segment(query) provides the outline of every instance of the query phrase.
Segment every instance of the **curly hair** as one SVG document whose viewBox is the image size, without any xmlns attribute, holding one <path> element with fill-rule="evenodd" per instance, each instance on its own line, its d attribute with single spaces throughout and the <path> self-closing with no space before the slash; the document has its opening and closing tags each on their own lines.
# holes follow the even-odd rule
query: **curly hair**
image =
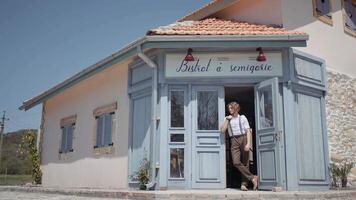
<svg viewBox="0 0 356 200">
<path fill-rule="evenodd" d="M 230 106 L 234 108 L 235 110 L 236 108 L 238 112 L 240 110 L 240 106 L 237 102 L 233 101 L 234 102 L 230 102 L 227 106 L 228 109 Z"/>
</svg>

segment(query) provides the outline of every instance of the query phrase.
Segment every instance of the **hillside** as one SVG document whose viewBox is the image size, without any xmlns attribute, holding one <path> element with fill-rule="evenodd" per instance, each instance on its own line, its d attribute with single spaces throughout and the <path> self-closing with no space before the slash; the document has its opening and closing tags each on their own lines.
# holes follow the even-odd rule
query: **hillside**
<svg viewBox="0 0 356 200">
<path fill-rule="evenodd" d="M 28 130 L 19 130 L 19 131 L 7 133 L 8 134 L 4 134 L 3 141 L 2 157 L 1 159 L 0 174 L 31 174 L 31 163 L 29 158 L 28 149 L 29 148 L 25 147 L 22 155 L 18 154 L 19 146 L 22 142 L 22 138 Z M 33 131 L 37 134 L 37 130 L 30 130 Z"/>
</svg>

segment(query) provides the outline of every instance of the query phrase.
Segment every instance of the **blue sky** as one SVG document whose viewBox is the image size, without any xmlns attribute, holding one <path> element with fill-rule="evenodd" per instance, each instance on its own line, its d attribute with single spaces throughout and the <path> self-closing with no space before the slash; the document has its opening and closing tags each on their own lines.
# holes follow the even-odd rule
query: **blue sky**
<svg viewBox="0 0 356 200">
<path fill-rule="evenodd" d="M 126 44 L 144 35 L 148 29 L 172 23 L 181 17 L 209 2 L 209 0 L 55 0 L 0 0 L 0 113 L 5 109 L 10 120 L 6 122 L 5 133 L 25 128 L 38 128 L 40 121 L 41 106 L 37 106 L 26 112 L 18 110 L 23 101 L 35 96 L 121 48 Z"/>
</svg>

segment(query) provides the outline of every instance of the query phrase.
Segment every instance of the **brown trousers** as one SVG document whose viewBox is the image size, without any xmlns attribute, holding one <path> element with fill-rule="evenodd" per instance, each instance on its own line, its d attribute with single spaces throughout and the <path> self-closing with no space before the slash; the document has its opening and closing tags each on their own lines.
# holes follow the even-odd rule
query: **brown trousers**
<svg viewBox="0 0 356 200">
<path fill-rule="evenodd" d="M 252 180 L 254 176 L 249 170 L 249 151 L 245 151 L 244 148 L 247 142 L 247 134 L 246 134 L 238 136 L 234 136 L 230 138 L 231 142 L 231 152 L 233 164 L 240 172 L 242 176 L 241 185 L 243 185 L 247 186 L 248 181 Z"/>
</svg>

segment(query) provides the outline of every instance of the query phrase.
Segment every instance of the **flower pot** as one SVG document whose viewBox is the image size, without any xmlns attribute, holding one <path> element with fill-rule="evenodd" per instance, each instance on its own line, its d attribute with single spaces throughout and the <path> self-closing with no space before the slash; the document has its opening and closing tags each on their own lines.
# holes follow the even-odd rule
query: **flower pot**
<svg viewBox="0 0 356 200">
<path fill-rule="evenodd" d="M 144 185 L 140 185 L 139 188 L 141 190 L 146 190 L 146 186 Z"/>
<path fill-rule="evenodd" d="M 346 187 L 347 185 L 347 178 L 341 178 L 341 183 L 342 187 Z"/>
</svg>

